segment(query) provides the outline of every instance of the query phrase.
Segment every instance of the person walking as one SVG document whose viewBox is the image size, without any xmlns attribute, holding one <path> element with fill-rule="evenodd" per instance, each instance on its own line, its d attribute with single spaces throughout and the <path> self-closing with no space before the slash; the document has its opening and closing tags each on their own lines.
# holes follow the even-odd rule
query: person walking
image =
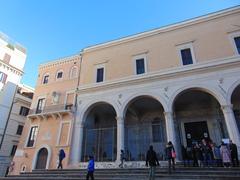
<svg viewBox="0 0 240 180">
<path fill-rule="evenodd" d="M 157 164 L 158 166 L 160 165 L 158 160 L 157 157 L 156 153 L 153 149 L 153 148 L 152 144 L 149 148 L 148 152 L 147 150 L 146 159 L 146 164 L 147 168 L 149 164 L 150 168 L 149 175 L 149 180 L 154 180 L 155 178 L 155 172 Z"/>
<path fill-rule="evenodd" d="M 60 149 L 58 155 L 59 160 L 57 169 L 63 169 L 63 167 L 62 162 L 66 155 L 65 154 L 64 150 L 62 149 Z"/>
<path fill-rule="evenodd" d="M 230 156 L 230 152 L 227 146 L 223 141 L 220 148 L 220 150 L 222 158 L 223 166 L 226 167 L 230 167 L 231 157 Z"/>
<path fill-rule="evenodd" d="M 93 156 L 89 156 L 88 168 L 87 177 L 86 175 L 86 180 L 89 180 L 89 177 L 91 177 L 91 180 L 94 180 L 94 171 L 95 169 L 94 160 Z"/>
<path fill-rule="evenodd" d="M 165 152 L 166 156 L 166 157 L 168 160 L 168 172 L 170 175 L 171 171 L 171 167 L 174 171 L 175 169 L 175 163 L 176 153 L 173 145 L 171 141 L 169 141 L 166 146 Z"/>
<path fill-rule="evenodd" d="M 120 159 L 121 163 L 119 165 L 120 168 L 123 168 L 123 164 L 125 159 L 125 155 L 124 150 L 121 150 Z"/>
<path fill-rule="evenodd" d="M 233 167 L 239 166 L 238 153 L 237 147 L 236 144 L 233 143 L 232 140 L 230 140 L 229 147 L 231 154 L 231 159 Z"/>
</svg>

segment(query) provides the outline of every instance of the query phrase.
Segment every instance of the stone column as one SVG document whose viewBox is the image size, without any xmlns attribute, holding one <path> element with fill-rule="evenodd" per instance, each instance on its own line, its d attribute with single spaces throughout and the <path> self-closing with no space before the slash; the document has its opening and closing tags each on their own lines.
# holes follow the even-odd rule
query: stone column
<svg viewBox="0 0 240 180">
<path fill-rule="evenodd" d="M 233 106 L 232 104 L 230 105 L 225 105 L 221 106 L 224 116 L 228 132 L 229 136 L 229 137 L 233 142 L 234 143 L 236 144 L 238 148 L 238 153 L 240 157 L 240 136 L 239 132 L 235 118 L 233 111 Z"/>
<path fill-rule="evenodd" d="M 176 137 L 176 133 L 174 125 L 173 117 L 173 113 L 171 112 L 164 112 L 164 113 L 166 124 L 167 140 L 167 141 L 171 141 L 175 147 L 177 146 Z"/>
<path fill-rule="evenodd" d="M 83 129 L 83 124 L 82 124 L 78 122 L 78 124 L 77 122 L 74 128 L 74 134 L 72 143 L 71 148 L 71 162 L 73 166 L 79 165 L 78 164 L 80 161 L 83 150 L 83 145 L 82 147 L 83 141 L 83 133 L 84 127 Z"/>
<path fill-rule="evenodd" d="M 124 147 L 125 149 L 124 144 L 124 119 L 121 117 L 116 117 L 117 123 L 117 156 L 116 161 L 119 162 L 120 160 L 120 158 L 121 150 L 125 150 Z"/>
</svg>

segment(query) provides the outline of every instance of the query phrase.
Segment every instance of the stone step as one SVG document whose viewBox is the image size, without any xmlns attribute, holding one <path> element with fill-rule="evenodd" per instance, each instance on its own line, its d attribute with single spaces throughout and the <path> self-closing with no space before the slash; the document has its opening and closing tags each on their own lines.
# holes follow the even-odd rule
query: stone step
<svg viewBox="0 0 240 180">
<path fill-rule="evenodd" d="M 167 179 L 171 180 L 175 179 L 194 180 L 198 179 L 213 180 L 240 180 L 240 168 L 193 168 L 177 167 L 176 171 L 171 174 L 167 174 L 167 168 L 157 168 L 156 173 L 156 179 Z M 59 170 L 53 169 L 55 170 L 34 170 L 33 172 L 23 173 L 18 176 L 10 176 L 6 178 L 0 178 L 0 180 L 10 180 L 8 179 L 17 180 L 29 179 L 36 180 L 48 180 L 55 179 L 64 180 L 66 179 L 71 180 L 80 179 L 78 180 L 86 179 L 86 170 L 81 169 L 69 169 Z M 95 179 L 100 180 L 135 180 L 133 179 L 139 180 L 148 179 L 148 173 L 149 169 L 145 168 L 141 169 L 139 168 L 137 169 L 96 169 L 95 174 Z"/>
</svg>

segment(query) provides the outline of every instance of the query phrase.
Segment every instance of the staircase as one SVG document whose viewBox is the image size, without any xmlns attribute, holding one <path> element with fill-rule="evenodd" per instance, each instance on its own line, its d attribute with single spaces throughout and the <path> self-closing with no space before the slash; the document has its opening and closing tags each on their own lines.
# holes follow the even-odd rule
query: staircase
<svg viewBox="0 0 240 180">
<path fill-rule="evenodd" d="M 193 168 L 178 167 L 174 173 L 170 174 L 167 173 L 167 168 L 157 168 L 156 173 L 155 180 L 172 180 L 176 179 L 193 180 L 199 179 L 210 180 L 240 180 L 240 168 Z M 65 169 L 63 170 L 35 170 L 32 172 L 23 173 L 18 176 L 9 176 L 5 178 L 0 178 L 0 180 L 50 180 L 54 179 L 63 180 L 86 180 L 86 170 L 74 169 Z M 148 169 L 146 168 L 139 169 L 135 168 L 136 169 L 97 169 L 94 174 L 96 180 L 148 180 Z"/>
</svg>

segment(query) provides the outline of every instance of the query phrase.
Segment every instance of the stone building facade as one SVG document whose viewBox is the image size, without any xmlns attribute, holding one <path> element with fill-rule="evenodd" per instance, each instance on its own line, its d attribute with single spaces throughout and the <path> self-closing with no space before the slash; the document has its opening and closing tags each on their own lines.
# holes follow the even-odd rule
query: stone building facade
<svg viewBox="0 0 240 180">
<path fill-rule="evenodd" d="M 199 142 L 203 138 L 207 138 L 218 144 L 224 139 L 232 139 L 240 149 L 240 137 L 239 133 L 240 115 L 239 97 L 240 85 L 240 25 L 240 7 L 235 7 L 172 25 L 86 48 L 82 50 L 76 61 L 79 65 L 77 69 L 79 76 L 75 80 L 57 81 L 52 83 L 54 88 L 50 88 L 50 79 L 49 86 L 42 85 L 45 73 L 49 73 L 53 80 L 57 75 L 58 69 L 65 68 L 68 75 L 73 64 L 68 66 L 69 58 L 61 60 L 40 66 L 39 80 L 32 108 L 37 107 L 39 103 L 39 97 L 49 93 L 54 90 L 59 91 L 72 90 L 77 98 L 68 112 L 62 111 L 54 111 L 45 106 L 50 113 L 45 113 L 44 110 L 30 115 L 28 124 L 24 129 L 23 139 L 28 139 L 30 133 L 33 126 L 38 127 L 38 133 L 36 133 L 35 146 L 29 148 L 23 145 L 18 148 L 19 154 L 15 157 L 16 165 L 14 173 L 18 173 L 21 169 L 23 161 L 28 170 L 37 168 L 38 160 L 45 157 L 45 164 L 41 164 L 41 168 L 55 168 L 57 164 L 57 152 L 62 147 L 58 145 L 60 139 L 67 132 L 69 141 L 65 148 L 67 155 L 64 166 L 70 168 L 85 168 L 87 155 L 94 155 L 97 167 L 117 167 L 121 149 L 125 150 L 127 157 L 126 166 L 140 167 L 144 165 L 145 154 L 150 144 L 154 146 L 160 159 L 164 161 L 163 151 L 167 141 L 172 141 L 176 148 L 179 160 L 181 160 L 181 146 L 186 146 Z M 65 116 L 71 122 L 67 131 L 62 130 Z M 66 102 L 66 97 L 62 92 L 58 103 Z M 46 95 L 46 104 L 51 101 Z M 58 68 L 53 64 L 59 64 Z"/>
</svg>

